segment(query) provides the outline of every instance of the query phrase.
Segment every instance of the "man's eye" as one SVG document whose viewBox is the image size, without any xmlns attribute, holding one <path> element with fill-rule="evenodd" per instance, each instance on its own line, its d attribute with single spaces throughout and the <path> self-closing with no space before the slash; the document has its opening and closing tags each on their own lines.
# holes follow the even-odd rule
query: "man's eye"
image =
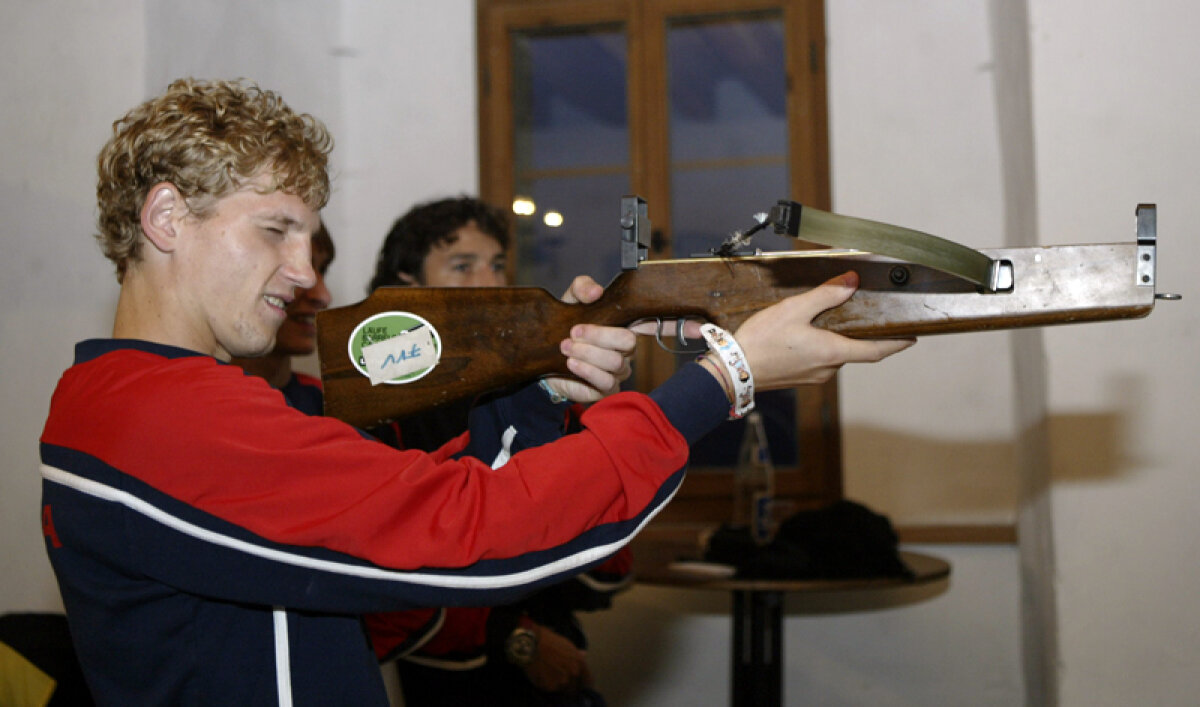
<svg viewBox="0 0 1200 707">
<path fill-rule="evenodd" d="M 457 263 L 452 268 L 454 272 L 459 273 L 466 274 L 470 272 L 470 265 L 465 263 Z"/>
</svg>

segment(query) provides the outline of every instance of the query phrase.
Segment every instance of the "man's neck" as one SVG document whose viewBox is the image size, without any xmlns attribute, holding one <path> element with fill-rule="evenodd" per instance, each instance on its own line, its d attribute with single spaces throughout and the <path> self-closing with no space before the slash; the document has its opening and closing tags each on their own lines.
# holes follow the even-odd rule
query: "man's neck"
<svg viewBox="0 0 1200 707">
<path fill-rule="evenodd" d="M 201 328 L 188 326 L 188 319 L 181 314 L 182 309 L 173 297 L 173 291 L 148 275 L 131 269 L 126 274 L 122 284 L 114 318 L 113 339 L 137 339 L 189 349 L 220 358 L 229 358 L 220 351 L 210 336 L 206 336 Z"/>
</svg>

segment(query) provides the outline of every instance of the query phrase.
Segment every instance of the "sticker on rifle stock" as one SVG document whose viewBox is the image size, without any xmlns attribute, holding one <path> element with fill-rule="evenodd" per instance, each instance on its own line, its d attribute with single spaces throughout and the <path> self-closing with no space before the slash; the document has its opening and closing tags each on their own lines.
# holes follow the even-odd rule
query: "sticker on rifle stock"
<svg viewBox="0 0 1200 707">
<path fill-rule="evenodd" d="M 441 344 L 439 333 L 427 320 L 415 314 L 396 311 L 373 315 L 356 326 L 348 341 L 348 352 L 351 360 L 357 369 L 370 379 L 372 386 L 382 383 L 403 384 L 419 380 L 435 368 L 440 358 Z"/>
</svg>

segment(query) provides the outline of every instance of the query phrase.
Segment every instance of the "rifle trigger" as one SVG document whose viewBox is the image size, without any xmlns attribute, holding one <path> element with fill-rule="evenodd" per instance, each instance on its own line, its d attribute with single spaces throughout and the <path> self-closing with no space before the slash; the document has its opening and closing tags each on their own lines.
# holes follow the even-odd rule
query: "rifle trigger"
<svg viewBox="0 0 1200 707">
<path fill-rule="evenodd" d="M 666 351 L 671 352 L 671 349 L 662 341 L 662 336 L 664 321 L 661 317 L 655 317 L 656 324 L 655 339 L 659 347 Z"/>
<path fill-rule="evenodd" d="M 697 353 L 698 350 L 689 348 L 689 342 L 684 333 L 684 328 L 687 318 L 681 317 L 675 319 L 675 339 L 678 343 L 679 348 L 672 348 L 663 341 L 662 335 L 665 322 L 661 317 L 655 317 L 656 325 L 655 339 L 660 348 L 669 353 L 676 354 L 686 354 Z M 704 350 L 708 347 L 705 345 Z"/>
</svg>

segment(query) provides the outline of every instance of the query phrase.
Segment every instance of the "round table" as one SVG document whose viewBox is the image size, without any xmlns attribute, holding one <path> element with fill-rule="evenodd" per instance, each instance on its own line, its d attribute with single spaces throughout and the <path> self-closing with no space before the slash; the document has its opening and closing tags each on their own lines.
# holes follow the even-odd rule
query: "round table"
<svg viewBox="0 0 1200 707">
<path fill-rule="evenodd" d="M 782 704 L 783 605 L 786 594 L 804 594 L 883 591 L 931 584 L 948 579 L 951 565 L 939 558 L 909 551 L 900 551 L 901 558 L 913 573 L 913 577 L 882 577 L 839 579 L 739 579 L 732 576 L 732 568 L 679 559 L 696 555 L 695 537 L 688 539 L 651 539 L 636 543 L 633 551 L 636 581 L 650 585 L 697 590 L 729 591 L 732 596 L 732 643 L 731 704 L 735 707 L 776 707 Z"/>
</svg>

